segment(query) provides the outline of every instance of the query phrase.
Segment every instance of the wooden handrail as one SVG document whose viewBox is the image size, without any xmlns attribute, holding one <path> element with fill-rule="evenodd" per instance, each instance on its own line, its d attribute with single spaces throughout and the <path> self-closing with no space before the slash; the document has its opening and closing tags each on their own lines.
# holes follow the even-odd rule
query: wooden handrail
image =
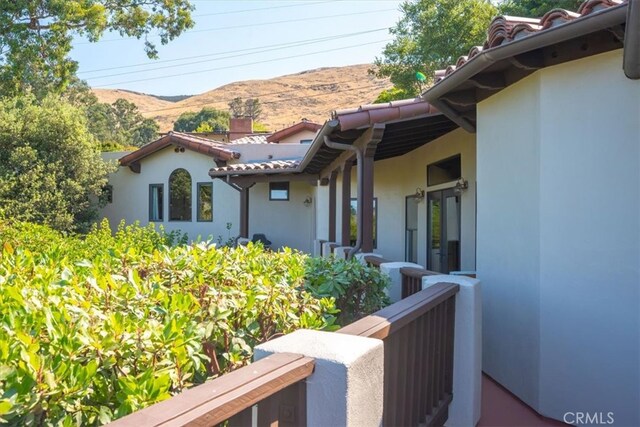
<svg viewBox="0 0 640 427">
<path fill-rule="evenodd" d="M 401 267 L 400 272 L 402 277 L 401 298 L 403 299 L 422 290 L 422 278 L 426 276 L 442 274 L 439 273 L 420 268 L 410 267 Z"/>
<path fill-rule="evenodd" d="M 292 386 L 301 385 L 301 393 L 305 392 L 303 380 L 312 374 L 315 364 L 315 359 L 296 354 L 277 353 L 232 372 L 185 391 L 171 398 L 136 412 L 113 422 L 108 425 L 116 427 L 169 426 L 213 426 L 228 420 L 237 415 L 250 422 L 252 406 L 279 393 Z M 258 425 L 271 425 L 272 421 L 266 420 L 271 415 L 265 411 L 261 415 L 261 405 L 258 407 Z M 306 422 L 305 408 L 301 408 L 297 414 L 299 418 L 296 423 L 303 426 Z M 306 404 L 306 398 L 293 397 L 299 401 L 304 400 L 301 404 Z M 278 416 L 276 413 L 275 420 L 277 425 Z M 266 421 L 260 423 L 261 418 Z"/>
<path fill-rule="evenodd" d="M 384 343 L 384 394 L 383 425 L 388 426 L 396 425 L 409 426 L 442 426 L 448 418 L 448 406 L 452 400 L 453 354 L 455 307 L 455 296 L 459 289 L 459 285 L 450 283 L 437 283 L 373 314 L 336 331 L 340 333 L 382 339 Z"/>
<path fill-rule="evenodd" d="M 380 257 L 373 255 L 368 255 L 363 258 L 368 265 L 379 268 L 382 263 L 385 263 L 390 262 L 389 261 L 381 257 Z"/>
<path fill-rule="evenodd" d="M 410 267 L 400 267 L 400 273 L 405 276 L 415 278 L 421 278 L 425 276 L 435 275 L 439 275 L 443 273 L 440 273 L 420 268 Z"/>
</svg>

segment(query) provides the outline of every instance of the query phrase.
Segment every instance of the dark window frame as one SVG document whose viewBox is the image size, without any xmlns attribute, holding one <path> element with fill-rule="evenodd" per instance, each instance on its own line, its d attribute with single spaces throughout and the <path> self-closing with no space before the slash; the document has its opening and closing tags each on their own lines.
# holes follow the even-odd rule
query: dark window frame
<svg viewBox="0 0 640 427">
<path fill-rule="evenodd" d="M 373 221 L 373 228 L 374 226 L 373 235 L 373 248 L 377 250 L 378 234 L 378 198 L 374 196 L 373 201 L 374 206 Z M 355 239 L 351 238 L 355 236 L 350 235 L 350 245 L 354 246 L 356 242 L 357 236 L 356 234 Z M 356 203 L 358 198 L 350 198 L 350 210 L 352 206 L 351 203 L 355 201 Z M 357 222 L 357 209 L 355 213 L 351 214 L 356 217 L 356 224 Z M 356 232 L 357 233 L 357 229 Z"/>
<path fill-rule="evenodd" d="M 313 139 L 301 139 L 300 142 L 300 144 L 304 145 L 308 145 L 312 143 L 313 141 Z"/>
<path fill-rule="evenodd" d="M 289 201 L 290 199 L 290 182 L 288 181 L 277 181 L 272 182 L 269 182 L 269 200 L 272 201 Z M 275 190 L 276 191 L 281 191 L 285 190 L 286 192 L 286 198 L 273 198 L 271 193 Z M 272 188 L 276 185 L 281 185 L 287 188 Z"/>
<path fill-rule="evenodd" d="M 432 187 L 445 184 L 456 181 L 462 177 L 462 157 L 460 153 L 454 155 L 440 160 L 427 165 L 427 186 Z M 433 178 L 431 172 L 432 168 L 439 167 L 437 168 L 444 169 L 439 166 L 456 160 L 458 162 L 457 166 L 459 170 L 458 176 L 454 178 L 449 179 L 435 182 L 432 182 Z"/>
<path fill-rule="evenodd" d="M 196 207 L 197 213 L 196 211 L 197 222 L 213 222 L 213 182 L 198 182 L 196 186 L 196 201 L 197 205 Z M 202 219 L 201 212 L 201 196 L 200 189 L 203 187 L 209 187 L 211 190 L 211 219 Z"/>
<path fill-rule="evenodd" d="M 149 184 L 149 210 L 148 214 L 149 218 L 149 222 L 164 222 L 164 184 L 160 183 L 156 183 L 154 184 Z M 161 191 L 160 196 L 160 200 L 159 218 L 152 218 L 153 206 L 153 201 L 152 196 L 154 188 L 159 188 Z"/>
<path fill-rule="evenodd" d="M 184 168 L 178 168 L 173 170 L 169 176 L 168 185 L 169 190 L 168 193 L 168 222 L 193 222 L 193 180 L 192 176 L 190 172 Z M 189 177 L 189 208 L 187 212 L 189 212 L 189 219 L 171 219 L 172 209 L 172 186 L 171 184 L 172 178 L 176 172 L 181 171 L 181 170 L 185 171 Z"/>
</svg>

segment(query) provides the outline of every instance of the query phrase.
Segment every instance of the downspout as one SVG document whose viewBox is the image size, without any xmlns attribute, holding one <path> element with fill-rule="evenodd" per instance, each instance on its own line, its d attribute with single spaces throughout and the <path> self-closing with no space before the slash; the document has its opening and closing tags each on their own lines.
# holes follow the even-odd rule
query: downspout
<svg viewBox="0 0 640 427">
<path fill-rule="evenodd" d="M 640 78 L 640 1 L 629 1 L 627 8 L 627 16 L 625 29 L 624 48 L 623 66 L 624 72 L 627 78 L 636 80 Z"/>
<path fill-rule="evenodd" d="M 351 151 L 356 154 L 357 164 L 357 201 L 358 199 L 357 208 L 357 237 L 355 246 L 348 251 L 347 259 L 351 259 L 355 253 L 359 251 L 362 245 L 362 241 L 363 229 L 362 225 L 363 219 L 363 207 L 361 202 L 363 194 L 362 177 L 363 179 L 363 171 L 364 149 L 353 146 L 353 145 L 337 143 L 330 140 L 328 136 L 324 135 L 324 144 L 330 148 L 343 151 Z"/>
</svg>

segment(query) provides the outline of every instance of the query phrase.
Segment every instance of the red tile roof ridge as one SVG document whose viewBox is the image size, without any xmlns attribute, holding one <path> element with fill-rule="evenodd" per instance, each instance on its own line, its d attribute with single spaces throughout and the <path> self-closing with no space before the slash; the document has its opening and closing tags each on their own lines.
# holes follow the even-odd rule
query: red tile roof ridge
<svg viewBox="0 0 640 427">
<path fill-rule="evenodd" d="M 267 137 L 267 142 L 277 142 L 283 139 L 305 130 L 316 132 L 323 126 L 320 124 L 304 120 L 289 127 L 280 130 L 274 133 Z"/>
<path fill-rule="evenodd" d="M 437 83 L 455 72 L 484 50 L 495 48 L 514 41 L 559 25 L 563 25 L 597 12 L 628 2 L 628 0 L 585 0 L 580 5 L 577 12 L 557 8 L 549 11 L 541 18 L 532 18 L 504 15 L 495 17 L 491 22 L 487 31 L 487 37 L 483 46 L 473 46 L 467 55 L 460 56 L 454 65 L 450 65 L 445 69 L 434 71 L 434 83 Z"/>
<path fill-rule="evenodd" d="M 295 159 L 293 160 L 275 160 L 245 163 L 237 163 L 210 169 L 210 176 L 220 176 L 235 172 L 241 173 L 250 173 L 258 171 L 263 171 L 267 172 L 272 171 L 276 171 L 280 172 L 285 171 L 295 171 L 302 159 Z"/>
</svg>

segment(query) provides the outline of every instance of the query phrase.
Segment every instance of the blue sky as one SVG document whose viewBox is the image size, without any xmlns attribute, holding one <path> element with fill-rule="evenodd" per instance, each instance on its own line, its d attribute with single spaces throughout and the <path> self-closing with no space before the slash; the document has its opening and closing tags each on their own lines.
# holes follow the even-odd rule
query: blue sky
<svg viewBox="0 0 640 427">
<path fill-rule="evenodd" d="M 158 45 L 159 59 L 154 61 L 145 57 L 143 40 L 125 39 L 114 33 L 106 33 L 98 43 L 89 43 L 81 38 L 75 41 L 71 57 L 79 62 L 79 75 L 93 87 L 118 88 L 159 95 L 197 94 L 234 81 L 269 78 L 315 68 L 356 64 L 372 62 L 391 38 L 388 29 L 398 21 L 400 0 L 311 0 L 307 1 L 213 0 L 194 0 L 195 27 L 167 45 Z"/>
</svg>

